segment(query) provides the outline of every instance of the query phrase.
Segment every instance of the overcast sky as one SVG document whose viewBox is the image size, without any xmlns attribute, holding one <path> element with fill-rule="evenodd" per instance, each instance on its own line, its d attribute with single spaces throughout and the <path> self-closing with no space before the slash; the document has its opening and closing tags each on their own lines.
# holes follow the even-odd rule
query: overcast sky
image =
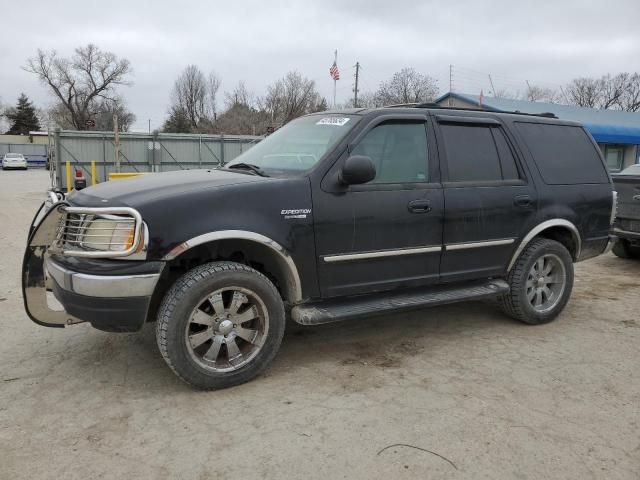
<svg viewBox="0 0 640 480">
<path fill-rule="evenodd" d="M 242 79 L 254 94 L 261 95 L 266 85 L 294 69 L 315 80 L 319 90 L 331 103 L 333 84 L 328 72 L 336 48 L 341 76 L 337 90 L 338 103 L 352 95 L 354 63 L 361 63 L 361 90 L 375 90 L 379 83 L 406 65 L 437 78 L 441 93 L 449 90 L 449 64 L 453 64 L 454 91 L 476 93 L 490 91 L 488 73 L 492 75 L 496 89 L 525 90 L 525 81 L 544 86 L 559 86 L 578 76 L 599 76 L 608 72 L 640 71 L 640 0 L 431 1 L 374 0 L 350 1 L 188 1 L 93 1 L 23 2 L 0 0 L 0 100 L 11 105 L 22 91 L 43 108 L 53 101 L 45 87 L 20 67 L 40 48 L 57 50 L 61 55 L 70 55 L 76 46 L 91 43 L 132 61 L 132 85 L 121 90 L 137 120 L 133 129 L 146 130 L 149 118 L 153 129 L 160 127 L 166 115 L 169 95 L 174 79 L 187 64 L 195 63 L 205 72 L 213 70 L 222 78 L 222 91 L 230 90 Z"/>
</svg>

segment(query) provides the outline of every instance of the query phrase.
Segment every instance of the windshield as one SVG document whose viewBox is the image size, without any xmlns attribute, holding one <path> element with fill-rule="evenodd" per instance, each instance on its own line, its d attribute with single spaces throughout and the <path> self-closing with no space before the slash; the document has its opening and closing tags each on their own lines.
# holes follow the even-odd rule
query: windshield
<svg viewBox="0 0 640 480">
<path fill-rule="evenodd" d="M 358 120 L 358 116 L 334 114 L 314 115 L 299 118 L 289 123 L 264 139 L 226 165 L 225 169 L 242 163 L 256 166 L 270 175 L 280 173 L 284 174 L 305 171 L 311 168 L 351 129 Z"/>
<path fill-rule="evenodd" d="M 6 158 L 23 158 L 22 154 L 12 153 L 7 153 L 6 156 Z"/>
</svg>

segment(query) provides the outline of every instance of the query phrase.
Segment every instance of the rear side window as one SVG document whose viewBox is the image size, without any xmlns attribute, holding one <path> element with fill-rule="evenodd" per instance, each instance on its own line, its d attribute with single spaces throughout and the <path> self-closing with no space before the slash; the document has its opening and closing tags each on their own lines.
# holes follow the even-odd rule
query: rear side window
<svg viewBox="0 0 640 480">
<path fill-rule="evenodd" d="M 547 124 L 516 122 L 516 127 L 523 138 L 532 155 L 544 182 L 551 185 L 590 184 L 588 183 L 608 183 L 608 176 L 598 152 L 585 131 L 581 127 Z"/>
<path fill-rule="evenodd" d="M 448 171 L 448 180 L 452 182 L 486 182 L 518 179 L 519 175 L 514 156 L 503 133 L 500 128 L 494 126 L 453 124 L 441 124 L 440 126 L 444 140 Z"/>
</svg>

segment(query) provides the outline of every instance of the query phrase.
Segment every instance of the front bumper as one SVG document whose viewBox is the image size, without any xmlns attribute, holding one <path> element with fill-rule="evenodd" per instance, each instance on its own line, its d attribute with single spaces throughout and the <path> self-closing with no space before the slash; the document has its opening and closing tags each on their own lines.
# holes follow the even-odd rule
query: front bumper
<svg viewBox="0 0 640 480">
<path fill-rule="evenodd" d="M 60 205 L 56 204 L 49 207 L 43 206 L 33 221 L 23 263 L 23 298 L 26 312 L 33 321 L 43 326 L 60 327 L 81 322 L 89 322 L 96 328 L 108 331 L 138 331 L 145 322 L 150 301 L 165 264 L 161 262 L 139 262 L 97 259 L 81 259 L 63 256 L 49 250 L 55 236 L 61 216 Z"/>
<path fill-rule="evenodd" d="M 129 332 L 139 330 L 145 322 L 150 301 L 156 285 L 160 277 L 161 272 L 137 275 L 92 275 L 69 270 L 49 257 L 45 260 L 46 284 L 67 313 L 75 319 L 88 322 L 95 328 L 106 331 Z"/>
</svg>

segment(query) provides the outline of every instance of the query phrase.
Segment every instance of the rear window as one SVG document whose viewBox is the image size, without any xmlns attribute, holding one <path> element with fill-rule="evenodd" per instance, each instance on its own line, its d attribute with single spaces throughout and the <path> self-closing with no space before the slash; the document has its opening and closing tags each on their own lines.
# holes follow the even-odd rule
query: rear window
<svg viewBox="0 0 640 480">
<path fill-rule="evenodd" d="M 551 185 L 562 185 L 600 183 L 608 183 L 608 176 L 598 151 L 583 128 L 575 126 L 516 122 L 516 127 L 523 138 L 532 155 L 544 182 Z"/>
<path fill-rule="evenodd" d="M 506 180 L 517 180 L 519 176 L 514 157 L 501 129 L 494 126 L 478 125 L 465 125 L 452 123 L 440 125 L 444 141 L 446 153 L 448 173 L 448 182 L 490 182 Z"/>
</svg>

